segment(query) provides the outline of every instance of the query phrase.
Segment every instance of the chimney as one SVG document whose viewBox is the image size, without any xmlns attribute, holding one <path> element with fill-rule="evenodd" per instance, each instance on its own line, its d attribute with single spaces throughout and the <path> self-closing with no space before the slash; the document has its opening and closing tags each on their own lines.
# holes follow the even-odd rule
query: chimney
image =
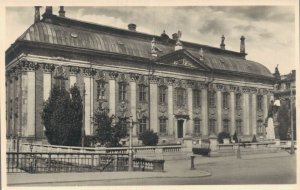
<svg viewBox="0 0 300 190">
<path fill-rule="evenodd" d="M 34 7 L 35 9 L 34 22 L 35 23 L 40 21 L 40 10 L 41 6 L 36 6 Z"/>
<path fill-rule="evenodd" d="M 59 15 L 61 17 L 65 17 L 65 15 L 64 6 L 60 6 Z"/>
<path fill-rule="evenodd" d="M 243 36 L 241 36 L 240 41 L 240 53 L 245 53 L 245 37 Z"/>
<path fill-rule="evenodd" d="M 177 41 L 178 37 L 178 35 L 179 34 L 175 33 L 173 34 L 172 35 L 172 39 Z"/>
<path fill-rule="evenodd" d="M 52 6 L 46 6 L 45 13 L 43 14 L 48 15 L 52 15 L 53 13 Z"/>
<path fill-rule="evenodd" d="M 225 39 L 224 35 L 222 35 L 221 40 L 220 48 L 223 50 L 225 50 L 225 44 L 224 43 Z"/>
<path fill-rule="evenodd" d="M 133 31 L 135 32 L 136 30 L 136 24 L 131 23 L 129 24 L 128 25 L 128 30 Z"/>
</svg>

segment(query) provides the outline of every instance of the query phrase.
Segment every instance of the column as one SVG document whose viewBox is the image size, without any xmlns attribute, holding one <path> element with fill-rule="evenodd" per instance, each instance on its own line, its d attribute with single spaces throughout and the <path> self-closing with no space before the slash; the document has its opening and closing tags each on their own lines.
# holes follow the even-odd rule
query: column
<svg viewBox="0 0 300 190">
<path fill-rule="evenodd" d="M 202 135 L 204 136 L 208 135 L 208 108 L 207 99 L 208 101 L 207 93 L 207 89 L 202 89 L 201 92 L 201 119 L 202 121 L 201 126 L 203 126 L 202 129 Z"/>
<path fill-rule="evenodd" d="M 219 91 L 218 89 L 216 93 L 217 97 L 217 103 L 216 107 L 217 115 L 217 134 L 221 132 L 222 132 L 222 127 L 223 129 L 222 124 L 222 98 L 221 100 L 222 96 L 220 89 Z"/>
<path fill-rule="evenodd" d="M 194 122 L 193 117 L 193 91 L 191 87 L 188 87 L 187 90 L 188 102 L 187 100 L 188 106 L 188 114 L 190 119 L 188 121 L 187 129 L 186 133 L 190 135 L 193 133 L 193 126 Z"/>
<path fill-rule="evenodd" d="M 93 131 L 92 119 L 93 115 L 93 77 L 91 76 L 86 76 L 84 77 L 85 91 L 85 103 L 84 107 L 85 115 L 84 122 L 85 120 L 85 134 L 87 135 L 91 135 Z"/>
<path fill-rule="evenodd" d="M 254 93 L 252 95 L 252 104 L 251 108 L 252 108 L 251 114 L 252 118 L 251 116 L 252 123 L 251 121 L 252 125 L 252 135 L 256 135 L 257 133 L 257 95 L 258 94 Z"/>
<path fill-rule="evenodd" d="M 243 95 L 243 123 L 244 127 L 243 134 L 245 135 L 249 135 L 250 128 L 248 127 L 250 127 L 249 124 L 249 96 L 248 92 L 244 92 Z"/>
<path fill-rule="evenodd" d="M 79 67 L 75 67 L 71 66 L 69 70 L 69 83 L 70 87 L 69 85 L 70 88 L 74 86 L 77 81 L 77 79 L 76 75 L 80 72 L 80 68 Z"/>
<path fill-rule="evenodd" d="M 137 96 L 136 88 L 137 84 L 136 86 L 136 80 L 137 80 L 139 76 L 136 74 L 132 74 L 130 75 L 131 79 L 129 86 L 130 84 L 130 96 L 131 94 L 130 98 L 131 108 L 131 113 L 133 121 L 136 122 L 137 120 L 137 101 L 136 94 Z M 132 132 L 133 136 L 136 136 L 137 134 L 136 126 L 138 125 L 133 125 L 133 130 Z"/>
<path fill-rule="evenodd" d="M 70 88 L 71 88 L 75 85 L 77 78 L 76 80 L 76 75 L 72 74 L 70 74 L 69 78 L 70 84 Z"/>
<path fill-rule="evenodd" d="M 157 90 L 158 90 L 157 84 L 157 80 L 154 76 L 149 79 L 150 81 L 150 96 L 151 94 L 150 103 L 150 118 L 151 124 L 150 129 L 154 131 L 153 132 L 157 133 L 159 131 L 158 128 L 158 112 L 157 108 L 158 100 L 157 94 L 158 94 Z"/>
<path fill-rule="evenodd" d="M 49 96 L 50 96 L 51 88 L 51 77 L 52 79 L 51 74 L 50 72 L 44 72 L 43 75 L 43 99 L 44 101 L 48 100 Z"/>
<path fill-rule="evenodd" d="M 268 99 L 266 94 L 264 94 L 263 97 L 263 121 L 265 122 L 268 116 Z M 265 138 L 266 133 L 266 129 L 264 124 L 263 127 L 263 132 Z"/>
<path fill-rule="evenodd" d="M 168 81 L 168 94 L 167 92 L 168 98 L 168 129 L 169 135 L 174 135 L 174 124 L 173 120 L 174 122 L 173 103 L 173 81 L 174 80 L 170 79 Z"/>
<path fill-rule="evenodd" d="M 234 134 L 236 129 L 235 114 L 235 91 L 231 91 L 230 94 L 230 104 L 229 102 L 230 108 L 229 107 L 230 115 L 230 125 L 231 123 L 230 134 L 232 135 Z"/>
<path fill-rule="evenodd" d="M 118 75 L 118 73 L 116 72 L 110 72 L 109 75 L 109 115 L 112 116 L 110 115 L 115 115 L 116 113 L 116 78 Z"/>
</svg>

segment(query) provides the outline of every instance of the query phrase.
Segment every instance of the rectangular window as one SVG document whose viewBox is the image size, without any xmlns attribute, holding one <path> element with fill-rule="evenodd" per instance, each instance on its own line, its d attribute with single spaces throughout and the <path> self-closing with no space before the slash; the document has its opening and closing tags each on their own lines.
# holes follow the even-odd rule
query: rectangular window
<svg viewBox="0 0 300 190">
<path fill-rule="evenodd" d="M 214 119 L 210 119 L 209 122 L 209 135 L 214 134 L 215 134 L 215 120 Z"/>
<path fill-rule="evenodd" d="M 119 100 L 122 101 L 126 100 L 126 83 L 119 83 Z"/>
<path fill-rule="evenodd" d="M 228 109 L 229 108 L 228 104 L 228 100 L 229 96 L 227 92 L 224 92 L 223 95 L 223 109 Z"/>
<path fill-rule="evenodd" d="M 201 103 L 199 102 L 201 102 L 200 98 L 201 100 L 201 91 L 199 90 L 193 90 L 193 102 L 194 108 L 199 108 Z"/>
<path fill-rule="evenodd" d="M 240 120 L 236 120 L 236 125 L 237 133 L 238 135 L 242 135 L 242 121 Z"/>
<path fill-rule="evenodd" d="M 209 92 L 209 98 L 208 96 L 209 100 L 209 107 L 213 108 L 214 106 L 215 108 L 215 94 L 217 94 L 213 91 Z"/>
<path fill-rule="evenodd" d="M 263 96 L 262 95 L 258 95 L 257 98 L 257 110 L 260 111 L 262 110 L 263 104 Z"/>
<path fill-rule="evenodd" d="M 139 101 L 141 102 L 145 102 L 146 100 L 146 86 L 142 85 L 139 85 Z"/>
<path fill-rule="evenodd" d="M 166 125 L 166 119 L 164 118 L 160 118 L 159 121 L 160 129 L 160 133 L 166 133 L 167 132 L 166 128 L 167 130 Z"/>
<path fill-rule="evenodd" d="M 286 88 L 287 90 L 290 89 L 290 83 L 286 83 Z"/>
<path fill-rule="evenodd" d="M 199 134 L 201 133 L 200 128 L 200 119 L 195 119 L 194 122 L 194 133 Z"/>
<path fill-rule="evenodd" d="M 263 124 L 262 120 L 258 120 L 257 123 L 257 135 L 263 135 Z"/>
<path fill-rule="evenodd" d="M 105 99 L 105 82 L 97 82 L 97 95 L 98 99 Z"/>
<path fill-rule="evenodd" d="M 144 119 L 140 119 L 139 122 L 139 129 L 138 133 L 142 133 L 146 131 L 147 127 L 147 122 L 146 118 L 142 118 Z"/>
<path fill-rule="evenodd" d="M 184 104 L 184 97 L 185 89 L 177 89 L 177 106 L 183 106 Z"/>
<path fill-rule="evenodd" d="M 235 101 L 236 109 L 241 109 L 241 94 L 236 94 L 236 100 Z"/>
<path fill-rule="evenodd" d="M 159 88 L 159 103 L 161 104 L 165 104 L 166 102 L 166 87 L 162 86 L 160 87 Z"/>
<path fill-rule="evenodd" d="M 223 131 L 228 133 L 229 131 L 229 120 L 225 119 L 224 121 L 223 119 Z"/>
</svg>

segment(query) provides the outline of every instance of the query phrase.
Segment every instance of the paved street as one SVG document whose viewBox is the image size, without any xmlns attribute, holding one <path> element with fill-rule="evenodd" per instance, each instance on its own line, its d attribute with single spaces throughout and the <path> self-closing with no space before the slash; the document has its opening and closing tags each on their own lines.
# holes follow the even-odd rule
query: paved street
<svg viewBox="0 0 300 190">
<path fill-rule="evenodd" d="M 65 182 L 42 183 L 28 184 L 21 184 L 24 186 L 71 185 L 69 186 L 78 185 L 158 185 L 194 185 L 217 184 L 291 184 L 296 183 L 296 156 L 291 156 L 285 152 L 260 155 L 245 155 L 239 160 L 234 157 L 214 157 L 216 158 L 198 157 L 195 160 L 195 164 L 196 170 L 193 171 L 189 170 L 190 164 L 190 160 L 170 161 L 166 162 L 166 172 L 158 175 L 148 174 L 143 177 L 139 176 L 128 179 L 123 176 L 115 181 L 113 178 L 90 180 L 77 181 Z M 202 177 L 196 174 L 202 171 L 206 171 L 212 174 L 210 176 L 204 175 Z M 114 178 L 118 178 L 118 173 Z M 71 174 L 62 174 L 66 176 Z M 173 175 L 169 175 L 171 171 Z M 176 176 L 175 173 L 179 173 Z"/>
</svg>

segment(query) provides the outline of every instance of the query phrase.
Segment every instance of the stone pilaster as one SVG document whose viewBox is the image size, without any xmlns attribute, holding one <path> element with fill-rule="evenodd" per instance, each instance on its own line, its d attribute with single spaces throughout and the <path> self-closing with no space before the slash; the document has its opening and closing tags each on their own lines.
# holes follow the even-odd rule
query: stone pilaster
<svg viewBox="0 0 300 190">
<path fill-rule="evenodd" d="M 116 115 L 116 79 L 118 75 L 118 73 L 116 72 L 110 72 L 109 75 L 109 113 L 110 117 L 112 115 Z"/>
<path fill-rule="evenodd" d="M 249 95 L 250 89 L 247 87 L 242 87 L 243 95 L 242 93 L 243 99 L 243 109 L 242 107 L 243 111 L 243 134 L 245 135 L 249 135 L 250 133 L 250 127 L 249 110 Z"/>
<path fill-rule="evenodd" d="M 130 106 L 131 110 L 131 113 L 133 121 L 137 122 L 137 96 L 136 98 L 137 93 L 136 88 L 137 86 L 136 81 L 138 80 L 139 76 L 138 74 L 130 74 L 130 96 L 131 94 L 130 98 L 131 108 Z M 137 132 L 136 125 L 133 125 L 133 136 L 136 136 L 137 134 Z"/>
<path fill-rule="evenodd" d="M 52 82 L 52 72 L 54 69 L 55 68 L 54 65 L 50 64 L 44 63 L 42 67 L 43 67 L 43 100 L 45 101 L 49 98 L 51 90 Z"/>
<path fill-rule="evenodd" d="M 203 127 L 202 128 L 202 134 L 203 136 L 207 136 L 208 134 L 208 106 L 207 99 L 208 101 L 207 93 L 207 89 L 202 89 L 201 92 L 201 117 L 202 123 L 201 123 Z"/>
<path fill-rule="evenodd" d="M 193 118 L 193 92 L 192 88 L 194 84 L 193 83 L 192 81 L 188 81 L 187 90 L 187 95 L 188 101 L 187 99 L 188 109 L 188 114 L 190 119 L 188 120 L 187 127 L 187 134 L 191 135 L 193 132 L 194 119 Z"/>
<path fill-rule="evenodd" d="M 79 67 L 75 67 L 71 66 L 69 69 L 69 82 L 70 86 L 69 86 L 70 88 L 75 85 L 75 84 L 77 81 L 77 77 L 76 75 L 80 72 L 80 68 Z"/>
<path fill-rule="evenodd" d="M 150 120 L 151 126 L 149 126 L 152 131 L 153 129 L 153 132 L 158 132 L 158 111 L 157 107 L 158 101 L 158 95 L 157 91 L 158 91 L 157 83 L 158 81 L 156 77 L 154 76 L 153 75 L 150 79 L 150 96 L 151 94 L 150 103 Z"/>
<path fill-rule="evenodd" d="M 229 110 L 230 112 L 229 117 L 230 115 L 230 134 L 233 135 L 235 133 L 236 127 L 235 110 L 236 112 L 235 103 L 235 94 L 237 87 L 235 86 L 229 86 L 230 94 Z"/>
<path fill-rule="evenodd" d="M 174 79 L 169 78 L 168 81 L 168 131 L 169 135 L 174 135 L 174 112 L 173 108 L 174 110 L 173 101 L 173 87 Z"/>
<path fill-rule="evenodd" d="M 35 72 L 38 67 L 39 67 L 37 63 L 33 62 L 25 61 L 23 61 L 19 63 L 19 68 L 20 68 L 22 72 L 21 76 L 22 84 L 21 89 L 22 87 L 22 127 L 21 136 L 26 137 L 35 137 L 35 116 L 36 112 L 35 107 Z"/>
<path fill-rule="evenodd" d="M 268 108 L 269 104 L 268 102 L 267 91 L 263 90 L 263 121 L 267 121 L 266 120 L 268 116 Z M 263 127 L 263 132 L 265 138 L 266 133 L 266 129 L 264 124 Z"/>
<path fill-rule="evenodd" d="M 84 117 L 85 134 L 88 135 L 92 135 L 93 131 L 92 119 L 94 110 L 93 109 L 93 103 L 94 105 L 93 98 L 94 100 L 93 95 L 94 95 L 93 91 L 94 87 L 93 86 L 94 82 L 94 78 L 92 77 L 96 74 L 95 70 L 91 69 L 84 69 L 84 73 L 83 71 L 84 77 L 83 79 L 84 81 L 85 94 L 84 101 L 85 99 L 84 104 L 85 118 Z"/>
<path fill-rule="evenodd" d="M 216 90 L 217 90 L 216 94 L 217 98 L 216 99 L 216 103 L 217 119 L 216 123 L 217 125 L 217 134 L 221 132 L 222 132 L 223 127 L 222 124 L 222 91 L 224 88 L 224 86 L 220 84 L 216 84 Z"/>
<path fill-rule="evenodd" d="M 256 135 L 257 133 L 257 89 L 255 88 L 254 87 L 251 91 L 252 104 L 251 109 L 251 121 L 252 131 L 252 135 Z"/>
</svg>

